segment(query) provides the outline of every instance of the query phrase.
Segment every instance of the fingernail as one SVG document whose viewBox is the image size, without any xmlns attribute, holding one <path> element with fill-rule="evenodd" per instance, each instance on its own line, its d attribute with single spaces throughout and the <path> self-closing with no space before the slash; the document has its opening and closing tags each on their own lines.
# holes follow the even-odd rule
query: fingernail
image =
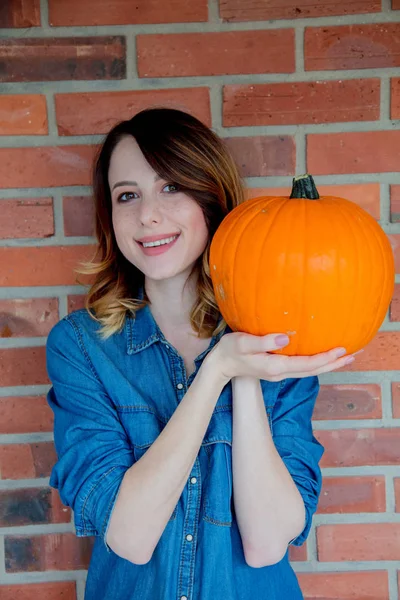
<svg viewBox="0 0 400 600">
<path fill-rule="evenodd" d="M 336 357 L 338 358 L 346 354 L 347 350 L 344 348 L 339 348 L 336 353 Z"/>
<path fill-rule="evenodd" d="M 355 360 L 354 356 L 351 356 L 347 358 L 344 364 L 346 365 L 351 363 Z"/>
<path fill-rule="evenodd" d="M 281 335 L 283 334 L 276 336 L 274 341 L 277 346 L 282 347 L 288 344 L 289 342 L 290 341 L 288 336 L 286 335 Z"/>
</svg>

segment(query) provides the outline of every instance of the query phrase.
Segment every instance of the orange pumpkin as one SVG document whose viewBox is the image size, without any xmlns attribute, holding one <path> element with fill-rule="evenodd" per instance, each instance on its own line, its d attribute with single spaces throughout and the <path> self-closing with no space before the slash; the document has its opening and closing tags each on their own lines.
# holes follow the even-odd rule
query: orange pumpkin
<svg viewBox="0 0 400 600">
<path fill-rule="evenodd" d="M 374 337 L 383 321 L 394 291 L 395 272 L 393 251 L 386 235 L 374 218 L 356 204 L 346 199 L 331 196 L 319 197 L 311 176 L 304 175 L 294 179 L 291 197 L 259 197 L 248 200 L 237 207 L 226 216 L 214 236 L 210 250 L 210 273 L 217 302 L 222 315 L 232 330 L 261 335 L 272 333 L 288 333 L 291 338 L 290 344 L 276 353 L 288 355 L 311 355 L 341 346 L 350 354 L 362 348 Z"/>
</svg>

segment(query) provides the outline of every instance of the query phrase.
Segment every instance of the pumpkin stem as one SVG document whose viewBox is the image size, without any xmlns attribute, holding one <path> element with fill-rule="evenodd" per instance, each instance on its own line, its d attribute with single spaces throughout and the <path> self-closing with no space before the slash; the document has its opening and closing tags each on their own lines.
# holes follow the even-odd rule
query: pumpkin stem
<svg viewBox="0 0 400 600">
<path fill-rule="evenodd" d="M 302 198 L 315 200 L 320 198 L 319 194 L 316 187 L 312 176 L 308 174 L 304 174 L 293 178 L 293 185 L 291 194 L 289 198 Z"/>
</svg>

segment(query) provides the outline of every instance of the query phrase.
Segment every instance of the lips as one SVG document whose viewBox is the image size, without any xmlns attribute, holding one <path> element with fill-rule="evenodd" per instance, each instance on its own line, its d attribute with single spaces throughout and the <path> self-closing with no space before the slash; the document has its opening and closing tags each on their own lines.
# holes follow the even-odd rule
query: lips
<svg viewBox="0 0 400 600">
<path fill-rule="evenodd" d="M 170 233 L 162 234 L 151 236 L 146 236 L 135 241 L 142 244 L 144 243 L 153 242 L 161 240 L 166 239 L 180 235 L 180 232 L 174 232 Z"/>
</svg>

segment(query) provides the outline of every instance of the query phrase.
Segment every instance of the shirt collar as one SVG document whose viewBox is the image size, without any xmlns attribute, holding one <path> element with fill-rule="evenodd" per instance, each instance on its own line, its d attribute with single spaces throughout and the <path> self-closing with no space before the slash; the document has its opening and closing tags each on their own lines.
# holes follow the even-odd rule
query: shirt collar
<svg viewBox="0 0 400 600">
<path fill-rule="evenodd" d="M 135 314 L 131 313 L 127 315 L 127 321 L 126 325 L 127 331 L 127 354 L 135 354 L 145 349 L 154 343 L 159 341 L 165 344 L 169 344 L 156 322 L 150 310 L 149 305 L 147 305 L 142 308 L 137 310 Z M 227 327 L 210 340 L 210 345 L 202 354 L 197 357 L 197 361 L 204 357 L 219 340 L 224 333 L 231 330 Z M 141 287 L 138 295 L 138 299 L 143 299 L 143 287 Z"/>
</svg>

